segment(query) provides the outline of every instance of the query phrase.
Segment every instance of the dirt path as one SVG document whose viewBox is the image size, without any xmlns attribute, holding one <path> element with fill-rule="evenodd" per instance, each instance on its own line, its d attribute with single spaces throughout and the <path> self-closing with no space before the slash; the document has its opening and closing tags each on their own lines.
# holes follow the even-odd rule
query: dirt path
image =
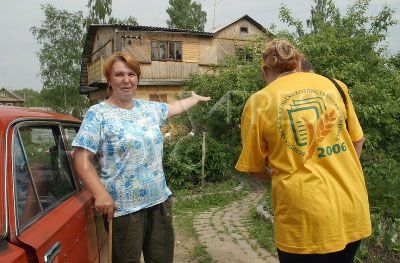
<svg viewBox="0 0 400 263">
<path fill-rule="evenodd" d="M 209 211 L 201 213 L 195 220 L 194 224 L 200 240 L 207 248 L 207 250 L 215 262 L 254 263 L 278 262 L 278 260 L 272 256 L 265 250 L 259 246 L 255 240 L 251 240 L 244 224 L 247 217 L 252 207 L 254 207 L 262 197 L 262 191 L 258 191 L 252 192 L 242 200 L 236 201 L 223 208 L 215 208 Z"/>
</svg>

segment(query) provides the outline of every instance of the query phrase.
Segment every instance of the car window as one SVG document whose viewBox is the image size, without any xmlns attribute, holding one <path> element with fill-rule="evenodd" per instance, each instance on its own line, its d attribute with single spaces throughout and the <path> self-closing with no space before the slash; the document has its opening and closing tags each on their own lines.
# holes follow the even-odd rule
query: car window
<svg viewBox="0 0 400 263">
<path fill-rule="evenodd" d="M 21 225 L 25 225 L 28 221 L 28 220 L 36 215 L 41 211 L 40 206 L 35 194 L 27 164 L 19 137 L 17 137 L 14 146 L 14 176 L 16 184 L 16 190 L 17 208 L 18 220 Z"/>
<path fill-rule="evenodd" d="M 30 222 L 39 214 L 53 207 L 67 196 L 73 193 L 76 189 L 72 176 L 68 161 L 59 130 L 58 126 L 42 127 L 28 127 L 24 126 L 18 128 L 17 137 L 14 146 L 14 175 L 17 193 L 16 194 L 16 202 L 18 217 L 18 226 L 22 227 Z"/>
<path fill-rule="evenodd" d="M 76 135 L 79 129 L 79 127 L 64 127 L 65 139 L 66 139 L 67 149 L 71 151 L 73 149 L 72 144 L 72 142 Z"/>
<path fill-rule="evenodd" d="M 70 151 L 74 151 L 73 150 L 72 142 L 79 130 L 79 127 L 77 126 L 73 126 L 75 127 L 64 127 L 64 131 L 67 143 L 68 149 L 70 149 Z M 93 164 L 98 174 L 102 173 L 101 172 L 101 170 L 99 162 L 99 157 L 97 153 L 92 160 L 92 164 Z M 81 186 L 83 186 L 83 183 L 80 178 L 78 178 Z"/>
</svg>

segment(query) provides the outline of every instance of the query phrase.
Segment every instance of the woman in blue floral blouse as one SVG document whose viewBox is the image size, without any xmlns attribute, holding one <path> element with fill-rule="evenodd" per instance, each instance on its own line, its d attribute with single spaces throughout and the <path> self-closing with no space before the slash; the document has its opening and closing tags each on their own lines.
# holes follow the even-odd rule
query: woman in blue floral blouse
<svg viewBox="0 0 400 263">
<path fill-rule="evenodd" d="M 167 118 L 180 114 L 188 110 L 199 102 L 207 101 L 211 98 L 197 95 L 193 92 L 191 97 L 169 104 L 135 99 L 135 94 L 140 76 L 140 65 L 130 56 L 122 52 L 118 52 L 107 60 L 104 67 L 104 74 L 107 80 L 111 94 L 109 98 L 104 101 L 89 108 L 73 144 L 76 148 L 74 155 L 76 170 L 87 188 L 92 193 L 96 210 L 113 220 L 113 262 L 140 262 L 140 257 L 142 250 L 146 262 L 173 262 L 174 240 L 170 198 L 171 192 L 166 183 L 162 165 L 162 156 L 163 142 L 160 127 L 166 123 Z M 91 161 L 98 154 L 101 171 L 98 175 Z"/>
</svg>

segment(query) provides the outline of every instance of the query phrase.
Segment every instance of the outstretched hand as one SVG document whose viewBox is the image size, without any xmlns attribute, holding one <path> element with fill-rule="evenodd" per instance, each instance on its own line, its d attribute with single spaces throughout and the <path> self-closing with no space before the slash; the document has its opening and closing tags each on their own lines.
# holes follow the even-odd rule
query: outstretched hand
<svg viewBox="0 0 400 263">
<path fill-rule="evenodd" d="M 174 102 L 170 104 L 168 104 L 168 117 L 170 117 L 175 116 L 187 111 L 198 103 L 201 102 L 206 102 L 208 101 L 212 98 L 199 95 L 192 91 L 191 97 L 177 101 Z"/>
<path fill-rule="evenodd" d="M 205 102 L 211 100 L 211 97 L 207 97 L 196 94 L 193 90 L 192 92 L 192 97 L 196 99 L 199 102 Z"/>
</svg>

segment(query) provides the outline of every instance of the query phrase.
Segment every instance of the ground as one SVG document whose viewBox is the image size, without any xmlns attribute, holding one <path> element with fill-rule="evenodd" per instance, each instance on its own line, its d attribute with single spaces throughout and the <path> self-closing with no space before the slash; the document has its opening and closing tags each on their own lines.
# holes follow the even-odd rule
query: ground
<svg viewBox="0 0 400 263">
<path fill-rule="evenodd" d="M 175 257 L 174 262 L 218 262 L 257 263 L 278 262 L 278 260 L 272 256 L 264 249 L 259 246 L 256 241 L 251 239 L 246 228 L 246 220 L 251 208 L 255 207 L 258 202 L 262 197 L 263 191 L 257 190 L 252 192 L 241 200 L 233 202 L 222 208 L 214 208 L 208 211 L 201 213 L 195 218 L 194 223 L 198 239 L 190 238 L 178 229 L 175 230 L 176 234 L 176 238 Z M 200 246 L 207 251 L 211 258 L 201 259 L 193 259 L 193 251 Z"/>
</svg>

